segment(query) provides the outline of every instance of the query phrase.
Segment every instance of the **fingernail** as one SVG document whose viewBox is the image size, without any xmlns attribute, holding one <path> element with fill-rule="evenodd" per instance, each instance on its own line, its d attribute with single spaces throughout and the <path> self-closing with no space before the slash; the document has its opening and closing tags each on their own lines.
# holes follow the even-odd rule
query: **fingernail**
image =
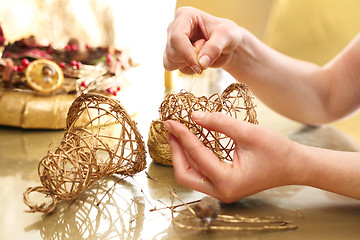
<svg viewBox="0 0 360 240">
<path fill-rule="evenodd" d="M 165 121 L 163 124 L 165 128 L 169 131 L 172 129 L 171 124 L 169 122 Z"/>
<path fill-rule="evenodd" d="M 203 118 L 204 117 L 206 113 L 204 112 L 199 111 L 195 111 L 191 113 L 193 114 L 191 115 L 193 119 L 198 120 Z"/>
<path fill-rule="evenodd" d="M 208 68 L 210 64 L 211 60 L 209 56 L 205 55 L 204 55 L 202 56 L 201 56 L 199 60 L 199 64 L 201 65 L 202 69 L 204 69 L 204 70 Z"/>
<path fill-rule="evenodd" d="M 169 133 L 166 135 L 166 139 L 169 144 L 173 141 L 174 137 L 173 134 Z"/>
<path fill-rule="evenodd" d="M 194 72 L 198 74 L 201 74 L 202 70 L 199 66 L 195 65 L 192 65 L 191 67 Z"/>
</svg>

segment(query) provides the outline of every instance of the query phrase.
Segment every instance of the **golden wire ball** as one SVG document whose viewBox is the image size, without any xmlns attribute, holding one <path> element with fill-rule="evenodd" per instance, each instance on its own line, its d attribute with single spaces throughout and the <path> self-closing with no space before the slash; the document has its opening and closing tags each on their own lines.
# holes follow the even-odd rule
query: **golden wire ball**
<svg viewBox="0 0 360 240">
<path fill-rule="evenodd" d="M 198 97 L 191 93 L 186 91 L 181 91 L 176 94 L 168 94 L 160 105 L 159 110 L 160 118 L 152 122 L 149 130 L 148 145 L 149 153 L 152 159 L 156 162 L 163 165 L 172 166 L 172 164 L 170 148 L 166 140 L 166 134 L 167 132 L 162 123 L 167 120 L 171 119 L 182 123 L 202 141 L 206 147 L 216 154 L 221 161 L 232 161 L 232 155 L 235 145 L 232 139 L 221 133 L 207 130 L 198 125 L 192 120 L 191 115 L 192 111 L 217 112 L 221 112 L 232 117 L 246 121 L 254 124 L 258 124 L 255 108 L 253 101 L 253 95 L 246 84 L 238 83 L 233 83 L 226 88 L 221 94 L 215 93 L 208 98 L 204 96 Z"/>
</svg>

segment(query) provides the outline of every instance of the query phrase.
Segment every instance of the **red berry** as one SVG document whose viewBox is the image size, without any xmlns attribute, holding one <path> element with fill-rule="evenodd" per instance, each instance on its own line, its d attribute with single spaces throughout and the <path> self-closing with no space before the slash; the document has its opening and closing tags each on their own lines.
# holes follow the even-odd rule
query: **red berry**
<svg viewBox="0 0 360 240">
<path fill-rule="evenodd" d="M 28 66 L 30 62 L 29 61 L 27 58 L 23 58 L 21 63 L 22 63 L 23 66 L 26 67 Z"/>
<path fill-rule="evenodd" d="M 111 63 L 113 59 L 111 54 L 109 53 L 107 53 L 106 56 L 107 62 L 110 63 Z"/>
<path fill-rule="evenodd" d="M 66 45 L 65 48 L 65 49 L 67 52 L 71 51 L 71 46 L 70 45 Z"/>
<path fill-rule="evenodd" d="M 116 92 L 117 88 L 115 89 L 112 87 L 111 87 L 107 89 L 107 92 L 115 96 L 117 95 L 117 90 Z"/>
<path fill-rule="evenodd" d="M 77 65 L 77 61 L 73 60 L 71 60 L 70 63 L 71 66 L 73 67 Z"/>
<path fill-rule="evenodd" d="M 4 45 L 5 41 L 5 37 L 4 36 L 0 36 L 0 46 Z"/>
<path fill-rule="evenodd" d="M 81 84 L 82 87 L 86 88 L 88 86 L 86 82 L 84 81 L 82 81 Z"/>
<path fill-rule="evenodd" d="M 72 52 L 73 51 L 77 51 L 78 50 L 78 46 L 76 44 L 72 44 L 71 47 Z"/>
<path fill-rule="evenodd" d="M 23 65 L 19 65 L 18 67 L 18 71 L 23 71 L 24 70 L 24 66 Z"/>
<path fill-rule="evenodd" d="M 66 64 L 65 62 L 60 62 L 59 65 L 61 68 L 65 68 Z"/>
<path fill-rule="evenodd" d="M 119 85 L 117 88 L 117 91 L 120 91 L 121 89 Z"/>
<path fill-rule="evenodd" d="M 16 72 L 18 71 L 18 66 L 16 65 L 14 65 L 12 69 L 15 73 Z"/>
<path fill-rule="evenodd" d="M 88 44 L 86 44 L 86 49 L 89 50 L 91 49 L 91 46 Z"/>
<path fill-rule="evenodd" d="M 77 62 L 76 64 L 76 68 L 79 69 L 82 67 L 82 63 L 81 62 Z"/>
</svg>

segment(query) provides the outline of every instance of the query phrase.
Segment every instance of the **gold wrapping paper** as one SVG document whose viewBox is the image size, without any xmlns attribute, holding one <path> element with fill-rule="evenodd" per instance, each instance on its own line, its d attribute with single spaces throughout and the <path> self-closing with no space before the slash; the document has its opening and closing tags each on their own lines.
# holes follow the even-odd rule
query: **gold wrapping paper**
<svg viewBox="0 0 360 240">
<path fill-rule="evenodd" d="M 64 129 L 66 121 L 65 121 L 68 109 L 76 97 L 71 95 L 49 95 L 51 96 L 36 95 L 32 93 L 7 90 L 0 90 L 0 125 L 2 125 L 32 129 Z"/>
<path fill-rule="evenodd" d="M 19 91 L 0 89 L 0 125 L 16 127 L 27 129 L 52 129 L 54 130 L 66 128 L 66 119 L 69 108 L 77 96 L 68 94 L 42 95 L 31 92 Z M 126 103 L 125 105 L 131 109 L 132 106 L 127 99 L 132 92 L 127 88 L 125 92 L 124 89 L 120 97 L 112 97 L 115 99 Z M 77 126 L 83 126 L 81 125 L 89 120 L 83 117 L 77 121 Z M 129 111 L 132 116 L 136 114 L 136 111 Z"/>
</svg>

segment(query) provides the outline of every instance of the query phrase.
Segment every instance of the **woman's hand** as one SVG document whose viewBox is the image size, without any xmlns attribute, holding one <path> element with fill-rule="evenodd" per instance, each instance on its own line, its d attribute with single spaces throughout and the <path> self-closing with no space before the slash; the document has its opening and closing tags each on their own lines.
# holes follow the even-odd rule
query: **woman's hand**
<svg viewBox="0 0 360 240">
<path fill-rule="evenodd" d="M 185 126 L 178 122 L 169 120 L 164 123 L 169 132 L 168 141 L 172 151 L 172 156 L 175 178 L 179 184 L 210 195 L 226 203 L 230 203 L 263 190 L 285 185 L 304 185 L 314 187 L 354 198 L 360 199 L 360 152 L 352 152 L 337 151 L 307 146 L 292 141 L 280 134 L 263 127 L 239 120 L 220 113 L 212 113 L 194 112 L 191 117 L 198 124 L 209 130 L 220 132 L 230 137 L 236 144 L 232 163 L 226 163 L 222 162 L 191 133 Z"/>
<path fill-rule="evenodd" d="M 167 32 L 168 36 L 167 43 L 163 59 L 165 68 L 170 71 L 178 69 L 185 74 L 189 74 L 200 73 L 210 66 L 215 67 L 224 67 L 229 61 L 234 51 L 240 44 L 244 33 L 248 33 L 230 20 L 216 17 L 191 7 L 182 7 L 177 10 L 173 21 L 169 26 Z"/>
<path fill-rule="evenodd" d="M 217 131 L 223 133 L 233 139 L 236 145 L 232 163 L 228 163 L 222 162 L 207 148 L 183 125 L 175 121 L 169 120 L 165 122 L 165 127 L 169 130 L 168 141 L 172 151 L 172 158 L 175 174 L 176 181 L 182 185 L 210 195 L 226 203 L 233 202 L 247 196 L 261 191 L 267 189 L 293 183 L 295 178 L 294 169 L 301 171 L 294 160 L 294 148 L 297 144 L 291 141 L 284 136 L 263 127 L 229 117 L 221 113 L 214 113 L 194 112 L 192 116 L 194 121 L 198 124 L 209 130 Z"/>
</svg>

